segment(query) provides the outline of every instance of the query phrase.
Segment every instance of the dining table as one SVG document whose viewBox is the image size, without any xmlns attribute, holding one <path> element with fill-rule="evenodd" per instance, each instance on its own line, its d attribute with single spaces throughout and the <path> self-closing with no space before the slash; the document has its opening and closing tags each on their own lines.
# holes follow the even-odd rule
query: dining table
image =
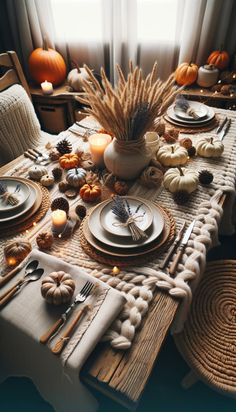
<svg viewBox="0 0 236 412">
<path fill-rule="evenodd" d="M 80 379 L 86 386 L 104 394 L 131 410 L 135 409 L 138 404 L 168 333 L 179 333 L 183 329 L 194 291 L 204 273 L 208 250 L 218 243 L 218 234 L 231 235 L 234 230 L 235 185 L 236 179 L 236 112 L 214 108 L 219 123 L 227 116 L 231 119 L 231 126 L 223 141 L 224 151 L 221 157 L 208 159 L 199 156 L 189 157 L 188 168 L 199 171 L 209 169 L 215 178 L 210 185 L 199 185 L 186 204 L 177 204 L 174 200 L 173 195 L 162 186 L 158 188 L 149 188 L 142 185 L 138 179 L 129 183 L 129 195 L 139 197 L 155 203 L 166 212 L 170 227 L 170 237 L 165 248 L 158 253 L 154 250 L 145 261 L 136 256 L 126 265 L 122 264 L 122 260 L 110 258 L 106 260 L 89 247 L 81 236 L 81 227 L 76 226 L 72 234 L 67 239 L 55 239 L 52 249 L 47 253 L 72 265 L 77 265 L 96 278 L 122 293 L 126 298 L 125 313 L 121 313 L 86 359 L 80 372 Z M 4 245 L 17 236 L 27 238 L 37 250 L 36 238 L 39 233 L 51 229 L 51 211 L 49 205 L 40 218 L 32 221 L 28 227 L 17 228 L 17 233 L 0 230 L 1 278 L 9 271 L 3 256 Z M 84 118 L 79 125 L 75 124 L 70 128 L 40 145 L 39 149 L 44 152 L 66 137 L 77 151 L 88 151 L 88 128 L 95 128 L 96 124 L 92 118 Z M 195 225 L 185 250 L 174 274 L 170 275 L 167 269 L 161 269 L 161 265 L 184 221 L 187 227 L 194 219 Z M 21 156 L 0 168 L 0 176 L 28 177 L 28 169 L 34 164 L 33 160 Z M 179 138 L 190 137 L 194 145 L 201 136 L 215 136 L 217 125 L 214 129 L 192 133 L 181 131 Z M 88 210 L 94 206 L 87 204 L 78 196 L 74 199 L 69 199 L 71 211 L 79 204 L 84 204 Z M 57 183 L 49 189 L 50 201 L 61 195 Z M 104 185 L 103 181 L 102 201 L 112 197 L 113 191 Z M 50 171 L 58 162 L 52 162 L 47 167 Z M 5 312 L 0 310 L 0 324 Z M 3 328 L 1 334 L 5 334 Z"/>
</svg>

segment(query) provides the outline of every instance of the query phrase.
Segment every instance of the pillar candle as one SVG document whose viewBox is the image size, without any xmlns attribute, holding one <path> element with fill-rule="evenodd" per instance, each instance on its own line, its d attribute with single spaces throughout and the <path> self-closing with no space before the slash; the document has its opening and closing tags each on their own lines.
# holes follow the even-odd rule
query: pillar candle
<svg viewBox="0 0 236 412">
<path fill-rule="evenodd" d="M 105 149 L 111 141 L 112 140 L 111 136 L 107 134 L 98 133 L 90 136 L 88 140 L 89 142 L 90 149 L 91 155 L 92 160 L 97 167 L 104 167 L 104 160 L 103 158 Z"/>
<path fill-rule="evenodd" d="M 53 211 L 51 215 L 52 223 L 52 231 L 57 234 L 58 234 L 62 233 L 67 223 L 67 216 L 65 211 L 57 209 L 58 210 Z"/>
<path fill-rule="evenodd" d="M 52 83 L 51 83 L 46 80 L 42 83 L 41 82 L 41 86 L 43 94 L 48 95 L 52 94 L 53 92 L 53 87 Z"/>
</svg>

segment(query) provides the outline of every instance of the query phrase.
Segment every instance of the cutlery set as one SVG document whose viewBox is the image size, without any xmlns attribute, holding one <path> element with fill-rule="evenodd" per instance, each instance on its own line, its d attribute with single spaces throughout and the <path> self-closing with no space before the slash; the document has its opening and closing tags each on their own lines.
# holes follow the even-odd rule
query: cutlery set
<svg viewBox="0 0 236 412">
<path fill-rule="evenodd" d="M 85 301 L 93 291 L 94 285 L 91 281 L 87 281 L 77 294 L 73 302 L 45 334 L 40 337 L 40 342 L 44 344 L 50 341 L 58 334 L 72 312 L 76 305 Z M 10 288 L 0 296 L 0 309 L 6 305 L 14 296 L 22 290 L 22 288 L 30 282 L 39 280 L 44 272 L 44 268 L 38 268 L 39 263 L 38 260 L 32 260 L 25 266 L 24 276 L 20 279 Z M 72 335 L 76 326 L 81 319 L 90 308 L 90 305 L 85 305 L 80 309 L 79 309 L 75 316 L 69 324 L 61 337 L 57 341 L 51 350 L 55 354 L 60 354 Z M 4 276 L 0 276 L 0 287 L 7 283 L 18 271 L 22 269 L 21 264 L 19 266 Z"/>
<path fill-rule="evenodd" d="M 44 166 L 50 163 L 50 159 L 48 155 L 41 152 L 37 149 L 36 148 L 32 149 L 28 149 L 28 150 L 24 152 L 24 156 L 32 160 L 37 164 L 44 165 Z"/>
<path fill-rule="evenodd" d="M 225 118 L 219 126 L 216 131 L 217 137 L 218 137 L 220 141 L 222 141 L 229 130 L 229 129 L 231 125 L 231 119 L 228 119 L 226 116 Z"/>
</svg>

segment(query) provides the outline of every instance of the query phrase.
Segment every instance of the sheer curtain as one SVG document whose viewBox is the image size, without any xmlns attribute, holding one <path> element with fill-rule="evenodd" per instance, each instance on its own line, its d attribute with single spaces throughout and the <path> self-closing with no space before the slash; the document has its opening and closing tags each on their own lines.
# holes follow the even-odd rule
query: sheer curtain
<svg viewBox="0 0 236 412">
<path fill-rule="evenodd" d="M 72 60 L 76 60 L 82 66 L 84 62 L 97 71 L 103 65 L 112 81 L 115 80 L 115 64 L 119 63 L 126 72 L 129 59 L 140 65 L 145 73 L 149 72 L 155 60 L 159 63 L 159 76 L 164 79 L 174 70 L 178 63 L 185 61 L 194 61 L 200 64 L 204 64 L 207 56 L 214 48 L 219 48 L 222 43 L 231 54 L 236 53 L 236 27 L 235 23 L 236 13 L 236 2 L 231 0 L 85 0 L 1 0 L 0 5 L 4 3 L 7 8 L 14 48 L 18 54 L 27 74 L 28 57 L 33 48 L 42 46 L 42 36 L 46 35 L 50 44 L 62 53 L 70 69 Z"/>
</svg>

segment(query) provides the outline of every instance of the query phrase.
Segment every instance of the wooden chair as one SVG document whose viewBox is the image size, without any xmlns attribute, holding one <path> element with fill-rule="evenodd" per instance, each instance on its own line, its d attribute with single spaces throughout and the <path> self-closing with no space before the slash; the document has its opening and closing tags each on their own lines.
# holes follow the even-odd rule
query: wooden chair
<svg viewBox="0 0 236 412">
<path fill-rule="evenodd" d="M 17 54 L 13 51 L 8 51 L 8 52 L 0 54 L 0 67 L 7 69 L 5 73 L 1 78 L 0 76 L 0 92 L 6 89 L 12 85 L 15 84 L 20 84 L 23 86 L 31 100 L 31 94 L 20 63 Z"/>
</svg>

